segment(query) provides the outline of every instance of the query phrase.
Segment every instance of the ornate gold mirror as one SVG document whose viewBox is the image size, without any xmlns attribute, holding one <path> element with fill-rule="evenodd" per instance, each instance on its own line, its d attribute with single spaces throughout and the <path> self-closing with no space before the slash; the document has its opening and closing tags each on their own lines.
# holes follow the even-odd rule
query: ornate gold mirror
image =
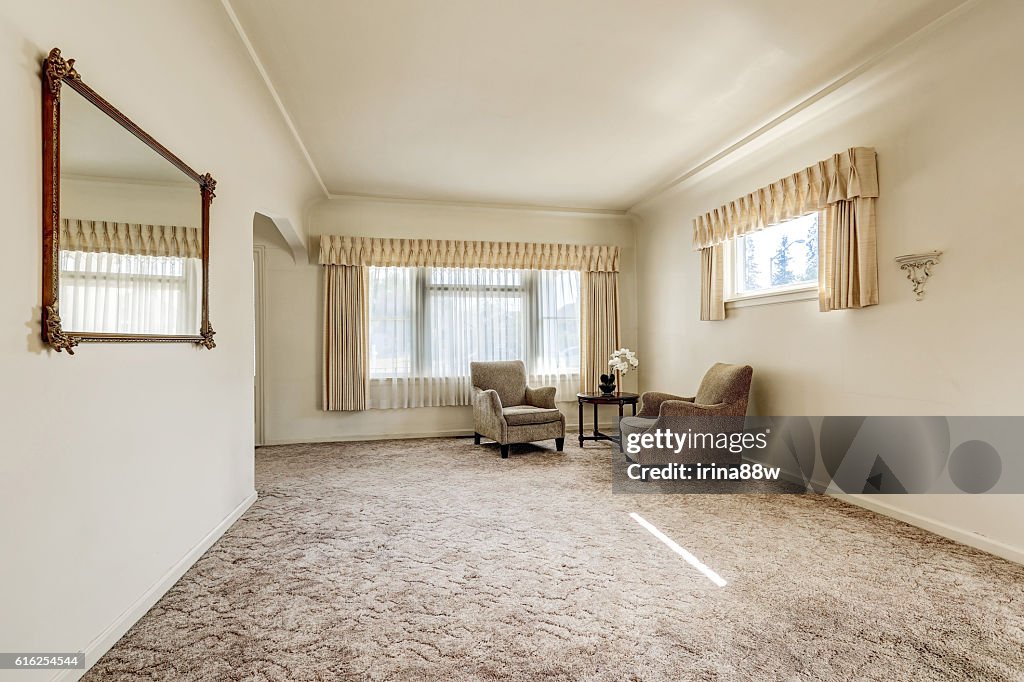
<svg viewBox="0 0 1024 682">
<path fill-rule="evenodd" d="M 214 348 L 213 329 L 209 320 L 209 214 L 216 183 L 210 174 L 199 175 L 84 83 L 72 60 L 65 60 L 55 47 L 43 62 L 43 303 L 42 336 L 52 348 L 74 354 L 74 347 L 83 342 L 187 342 Z"/>
</svg>

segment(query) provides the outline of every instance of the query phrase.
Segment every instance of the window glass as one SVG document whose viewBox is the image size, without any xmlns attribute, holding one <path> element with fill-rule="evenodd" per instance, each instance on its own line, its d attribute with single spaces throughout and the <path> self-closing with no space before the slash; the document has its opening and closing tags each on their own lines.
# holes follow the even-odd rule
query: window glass
<svg viewBox="0 0 1024 682">
<path fill-rule="evenodd" d="M 816 212 L 737 238 L 734 243 L 733 256 L 733 292 L 740 296 L 801 287 L 818 283 L 818 216 Z"/>
</svg>

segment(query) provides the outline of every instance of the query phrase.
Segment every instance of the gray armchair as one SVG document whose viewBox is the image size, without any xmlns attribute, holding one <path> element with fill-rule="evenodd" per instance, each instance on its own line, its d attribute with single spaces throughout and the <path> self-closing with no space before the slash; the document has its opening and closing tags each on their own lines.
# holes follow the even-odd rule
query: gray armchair
<svg viewBox="0 0 1024 682">
<path fill-rule="evenodd" d="M 525 366 L 522 361 L 499 361 L 495 362 L 474 362 L 470 364 L 473 389 L 474 438 L 477 445 L 481 444 L 481 437 L 486 437 L 499 443 L 502 458 L 507 458 L 510 444 L 525 443 L 554 438 L 557 450 L 562 451 L 564 446 L 565 418 L 555 404 L 555 387 L 533 388 L 527 386 Z"/>
<path fill-rule="evenodd" d="M 620 430 L 624 444 L 629 433 L 637 434 L 666 428 L 673 418 L 686 417 L 688 426 L 697 432 L 734 433 L 743 432 L 753 371 L 750 366 L 716 363 L 706 373 L 694 397 L 684 397 L 658 392 L 645 392 L 641 397 L 641 411 L 635 416 L 621 419 Z M 720 450 L 708 450 L 700 448 L 691 448 L 671 457 L 670 461 L 689 464 L 700 463 L 739 464 L 742 454 L 724 453 Z M 665 464 L 662 451 L 651 449 L 627 456 L 640 464 Z M 678 430 L 679 426 L 676 418 L 673 430 Z"/>
</svg>

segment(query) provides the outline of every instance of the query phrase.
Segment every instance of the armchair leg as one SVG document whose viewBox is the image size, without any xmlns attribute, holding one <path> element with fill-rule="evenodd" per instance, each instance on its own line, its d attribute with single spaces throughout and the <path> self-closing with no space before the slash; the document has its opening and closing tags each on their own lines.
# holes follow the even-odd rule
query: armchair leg
<svg viewBox="0 0 1024 682">
<path fill-rule="evenodd" d="M 562 452 L 564 449 L 564 442 L 565 440 L 564 437 L 555 439 L 556 449 L 558 452 Z"/>
<path fill-rule="evenodd" d="M 500 446 L 501 458 L 507 459 L 509 455 L 509 444 L 501 444 Z"/>
<path fill-rule="evenodd" d="M 476 445 L 480 445 L 481 443 L 481 436 L 480 434 L 475 432 L 474 435 L 474 444 Z"/>
</svg>

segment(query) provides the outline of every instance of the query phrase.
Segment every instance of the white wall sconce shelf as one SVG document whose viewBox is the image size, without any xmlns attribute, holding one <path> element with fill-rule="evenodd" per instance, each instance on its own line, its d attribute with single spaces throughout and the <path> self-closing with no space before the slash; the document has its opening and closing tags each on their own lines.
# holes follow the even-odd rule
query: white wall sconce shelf
<svg viewBox="0 0 1024 682">
<path fill-rule="evenodd" d="M 925 293 L 926 283 L 932 273 L 932 267 L 939 263 L 942 251 L 932 251 L 923 253 L 903 255 L 895 259 L 901 270 L 905 271 L 908 280 L 912 283 L 915 296 L 917 301 L 923 300 Z"/>
</svg>

